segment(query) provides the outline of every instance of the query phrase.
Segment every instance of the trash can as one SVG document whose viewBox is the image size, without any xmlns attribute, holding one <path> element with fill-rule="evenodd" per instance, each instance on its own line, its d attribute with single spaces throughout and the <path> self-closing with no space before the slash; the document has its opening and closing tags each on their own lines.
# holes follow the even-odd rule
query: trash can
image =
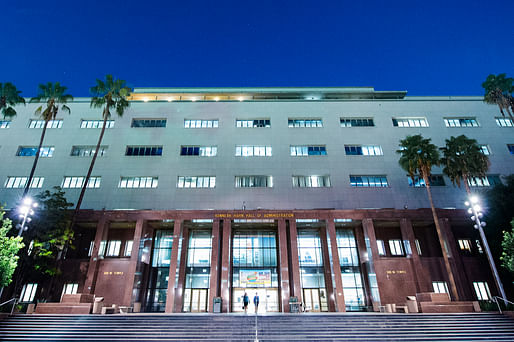
<svg viewBox="0 0 514 342">
<path fill-rule="evenodd" d="M 411 313 L 419 313 L 417 301 L 415 296 L 407 296 L 406 299 L 406 303 L 408 308 L 408 312 Z"/>
<path fill-rule="evenodd" d="M 213 312 L 216 313 L 221 313 L 222 298 L 220 297 L 214 297 L 213 300 Z"/>
<path fill-rule="evenodd" d="M 141 312 L 141 302 L 134 302 L 133 307 L 133 311 L 134 313 L 138 313 Z"/>
<path fill-rule="evenodd" d="M 101 312 L 102 311 L 104 298 L 102 297 L 96 297 L 94 298 L 93 309 L 93 314 L 100 314 Z"/>
<path fill-rule="evenodd" d="M 299 313 L 299 306 L 298 297 L 292 296 L 289 301 L 290 308 L 290 312 L 293 313 Z"/>
</svg>

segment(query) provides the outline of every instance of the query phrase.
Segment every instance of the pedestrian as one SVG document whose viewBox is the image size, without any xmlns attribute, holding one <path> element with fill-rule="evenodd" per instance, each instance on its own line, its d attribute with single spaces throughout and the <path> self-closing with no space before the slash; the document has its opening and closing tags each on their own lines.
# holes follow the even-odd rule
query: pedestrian
<svg viewBox="0 0 514 342">
<path fill-rule="evenodd" d="M 249 303 L 249 298 L 246 292 L 245 291 L 243 298 L 243 308 L 246 315 L 247 311 Z"/>
<path fill-rule="evenodd" d="M 259 301 L 259 296 L 257 292 L 256 293 L 254 297 L 253 301 L 255 308 L 255 313 L 259 312 L 258 311 Z"/>
</svg>

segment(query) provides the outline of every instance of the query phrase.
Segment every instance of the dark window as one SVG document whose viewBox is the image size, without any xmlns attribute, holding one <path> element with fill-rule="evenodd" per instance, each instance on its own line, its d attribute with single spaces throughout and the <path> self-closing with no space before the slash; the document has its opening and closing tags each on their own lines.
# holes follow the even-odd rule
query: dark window
<svg viewBox="0 0 514 342">
<path fill-rule="evenodd" d="M 363 155 L 362 148 L 361 146 L 345 146 L 345 151 L 346 155 Z"/>
<path fill-rule="evenodd" d="M 166 127 L 166 119 L 133 119 L 131 127 L 136 128 L 160 127 Z"/>
<path fill-rule="evenodd" d="M 510 153 L 511 154 L 513 154 L 514 156 L 514 144 L 508 144 L 507 146 Z"/>
<path fill-rule="evenodd" d="M 375 126 L 372 118 L 351 118 L 344 119 L 343 117 L 340 121 L 342 127 L 370 127 Z"/>
<path fill-rule="evenodd" d="M 198 146 L 182 146 L 181 149 L 181 155 L 184 156 L 199 156 L 200 154 L 200 147 Z"/>
<path fill-rule="evenodd" d="M 161 156 L 162 154 L 162 146 L 127 146 L 126 155 L 129 156 Z"/>
</svg>

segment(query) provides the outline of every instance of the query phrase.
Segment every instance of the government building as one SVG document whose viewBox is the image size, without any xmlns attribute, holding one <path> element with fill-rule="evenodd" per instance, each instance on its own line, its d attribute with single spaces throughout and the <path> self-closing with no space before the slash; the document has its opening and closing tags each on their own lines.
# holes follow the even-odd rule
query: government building
<svg viewBox="0 0 514 342">
<path fill-rule="evenodd" d="M 121 118 L 115 115 L 109 119 L 96 164 L 76 223 L 75 246 L 65 254 L 63 279 L 53 284 L 53 298 L 39 298 L 39 290 L 45 284 L 23 284 L 22 303 L 40 300 L 59 301 L 62 294 L 85 293 L 103 297 L 106 305 L 140 306 L 143 312 L 214 312 L 214 301 L 221 299 L 221 312 L 241 312 L 244 292 L 252 299 L 257 292 L 260 298 L 259 312 L 289 312 L 291 301 L 299 300 L 308 311 L 377 311 L 380 305 L 405 302 L 405 297 L 422 292 L 448 292 L 450 286 L 423 179 L 411 180 L 398 164 L 399 141 L 409 135 L 421 134 L 441 148 L 449 136 L 465 135 L 478 141 L 491 163 L 487 178 L 470 180 L 471 189 L 478 192 L 501 182 L 503 176 L 514 173 L 514 122 L 499 115 L 497 107 L 485 104 L 479 96 L 407 96 L 407 91 L 377 91 L 372 88 L 135 88 L 130 96 L 130 106 Z M 55 121 L 50 121 L 30 192 L 31 196 L 58 185 L 64 188 L 68 201 L 76 203 L 103 124 L 100 109 L 90 108 L 90 98 L 76 98 L 70 105 L 71 115 L 61 112 Z M 456 300 L 485 300 L 498 293 L 480 239 L 465 209 L 466 191 L 452 185 L 440 168 L 432 169 L 433 195 L 458 292 L 451 297 Z M 39 103 L 18 107 L 14 119 L 0 121 L 0 200 L 10 210 L 18 205 L 30 170 L 44 123 L 33 114 Z"/>
</svg>

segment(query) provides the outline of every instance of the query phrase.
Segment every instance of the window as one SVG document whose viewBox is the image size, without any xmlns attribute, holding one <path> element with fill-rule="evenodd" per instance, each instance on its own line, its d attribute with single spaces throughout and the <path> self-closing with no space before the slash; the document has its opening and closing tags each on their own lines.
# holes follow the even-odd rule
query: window
<svg viewBox="0 0 514 342">
<path fill-rule="evenodd" d="M 82 119 L 80 128 L 103 128 L 103 120 L 83 120 Z M 115 121 L 113 120 L 107 120 L 106 123 L 106 128 L 113 128 L 114 126 Z"/>
<path fill-rule="evenodd" d="M 473 282 L 473 286 L 478 300 L 490 300 L 491 296 L 488 285 L 486 282 Z"/>
<path fill-rule="evenodd" d="M 20 302 L 32 302 L 34 299 L 38 285 L 37 283 L 28 283 L 23 286 L 22 291 L 20 297 Z"/>
<path fill-rule="evenodd" d="M 167 120 L 165 119 L 133 119 L 131 125 L 131 127 L 136 128 L 142 128 L 161 127 L 166 127 L 166 124 Z"/>
<path fill-rule="evenodd" d="M 299 145 L 301 146 L 290 146 L 290 155 L 293 156 L 304 156 L 323 155 L 327 155 L 326 146 L 324 145 L 303 145 L 305 146 Z"/>
<path fill-rule="evenodd" d="M 415 244 L 418 255 L 421 256 L 422 254 L 422 252 L 420 242 L 418 239 L 415 239 Z"/>
<path fill-rule="evenodd" d="M 378 251 L 379 256 L 385 256 L 386 254 L 385 245 L 383 240 L 375 240 L 377 241 L 377 245 Z"/>
<path fill-rule="evenodd" d="M 323 127 L 322 119 L 320 118 L 317 118 L 313 119 L 288 119 L 288 127 L 293 127 L 297 128 L 298 127 L 317 128 Z"/>
<path fill-rule="evenodd" d="M 121 177 L 120 182 L 118 187 L 121 188 L 157 188 L 158 184 L 158 177 Z"/>
<path fill-rule="evenodd" d="M 177 187 L 180 188 L 214 188 L 216 183 L 216 176 L 178 176 Z"/>
<path fill-rule="evenodd" d="M 489 156 L 491 152 L 489 146 L 487 145 L 479 145 L 480 149 L 483 154 Z"/>
<path fill-rule="evenodd" d="M 377 145 L 345 145 L 345 151 L 346 155 L 359 155 L 374 156 L 383 155 L 383 152 L 381 146 Z"/>
<path fill-rule="evenodd" d="M 161 146 L 127 146 L 126 151 L 126 156 L 161 156 L 162 154 L 163 147 Z"/>
<path fill-rule="evenodd" d="M 460 239 L 459 238 L 458 243 L 460 250 L 464 251 L 471 252 L 471 240 L 467 239 Z"/>
<path fill-rule="evenodd" d="M 329 175 L 319 176 L 315 175 L 312 175 L 308 176 L 292 176 L 293 187 L 304 187 L 311 188 L 330 187 L 331 185 L 330 180 L 330 176 Z"/>
<path fill-rule="evenodd" d="M 409 185 L 411 187 L 425 187 L 426 185 L 424 179 L 418 175 L 414 175 L 414 182 L 410 176 L 407 176 Z M 433 186 L 445 186 L 445 183 L 443 175 L 436 175 L 432 174 L 431 176 L 430 174 L 430 185 Z"/>
<path fill-rule="evenodd" d="M 125 242 L 124 255 L 126 257 L 130 257 L 132 253 L 133 244 L 133 240 L 129 240 Z"/>
<path fill-rule="evenodd" d="M 342 118 L 341 117 L 340 122 L 341 127 L 371 127 L 375 126 L 373 118 Z"/>
<path fill-rule="evenodd" d="M 218 126 L 218 120 L 201 120 L 185 119 L 184 122 L 184 128 L 217 128 Z"/>
<path fill-rule="evenodd" d="M 512 119 L 508 118 L 501 117 L 497 117 L 496 120 L 497 125 L 501 127 L 513 127 L 514 125 L 514 123 Z"/>
<path fill-rule="evenodd" d="M 105 251 L 107 243 L 107 241 L 105 240 L 101 240 L 98 252 L 98 256 L 104 257 L 103 256 L 105 255 Z"/>
<path fill-rule="evenodd" d="M 244 120 L 236 120 L 236 127 L 241 128 L 254 128 L 271 127 L 270 120 L 271 119 L 248 119 Z"/>
<path fill-rule="evenodd" d="M 11 121 L 9 120 L 0 120 L 0 129 L 6 129 L 10 127 Z"/>
<path fill-rule="evenodd" d="M 29 123 L 29 128 L 43 128 L 45 124 L 45 120 L 37 120 L 31 119 Z M 59 120 L 49 120 L 47 126 L 47 128 L 62 128 L 63 120 L 61 119 L 57 119 Z"/>
<path fill-rule="evenodd" d="M 398 127 L 427 127 L 429 126 L 427 121 L 426 118 L 392 118 L 393 126 Z"/>
<path fill-rule="evenodd" d="M 84 182 L 86 177 L 82 176 L 64 176 L 62 184 L 62 188 L 82 188 Z M 101 177 L 97 176 L 92 176 L 91 178 L 90 176 L 88 183 L 87 188 L 100 188 L 101 181 Z"/>
<path fill-rule="evenodd" d="M 396 256 L 403 256 L 404 254 L 404 252 L 402 246 L 402 241 L 398 239 L 393 239 L 395 240 L 389 240 L 389 246 L 391 254 L 391 255 Z"/>
<path fill-rule="evenodd" d="M 469 177 L 468 182 L 469 186 L 474 187 L 484 187 L 493 186 L 497 184 L 501 184 L 501 181 L 499 175 L 488 175 L 487 177 L 483 178 L 476 177 L 470 178 Z"/>
<path fill-rule="evenodd" d="M 94 155 L 96 150 L 96 146 L 92 145 L 88 145 L 90 146 L 73 146 L 71 152 L 71 156 L 86 157 L 92 156 Z M 98 155 L 99 157 L 104 156 L 108 148 L 108 146 L 100 146 Z"/>
<path fill-rule="evenodd" d="M 511 155 L 512 153 L 514 156 L 514 144 L 507 144 L 507 147 Z"/>
<path fill-rule="evenodd" d="M 270 146 L 248 146 L 238 145 L 240 146 L 236 146 L 236 151 L 235 156 L 245 156 L 243 157 L 252 156 L 272 156 L 272 147 Z"/>
<path fill-rule="evenodd" d="M 16 156 L 35 156 L 37 151 L 38 146 L 20 146 L 18 149 Z M 52 157 L 55 148 L 52 146 L 42 146 L 40 150 L 39 156 L 42 157 Z"/>
<path fill-rule="evenodd" d="M 88 253 L 88 257 L 91 257 L 93 252 L 94 246 L 94 241 L 93 239 L 90 243 L 90 245 Z"/>
<path fill-rule="evenodd" d="M 260 187 L 266 187 L 270 188 L 273 187 L 273 181 L 272 176 L 235 176 L 235 187 L 237 188 Z"/>
<path fill-rule="evenodd" d="M 447 284 L 445 281 L 433 281 L 432 284 L 433 288 L 433 292 L 438 293 L 444 293 L 449 294 Z"/>
<path fill-rule="evenodd" d="M 77 294 L 78 290 L 78 283 L 65 283 L 63 287 L 62 295 L 67 294 Z"/>
<path fill-rule="evenodd" d="M 108 240 L 106 255 L 108 257 L 118 257 L 120 253 L 121 244 L 121 240 L 110 240 L 109 242 Z"/>
<path fill-rule="evenodd" d="M 208 157 L 212 157 L 217 155 L 217 146 L 181 146 L 181 150 L 180 155 L 183 156 L 197 156 Z"/>
<path fill-rule="evenodd" d="M 28 180 L 28 177 L 27 177 L 8 176 L 5 184 L 5 188 L 25 188 L 26 185 Z M 33 177 L 30 186 L 30 188 L 42 188 L 44 180 L 44 177 Z"/>
<path fill-rule="evenodd" d="M 478 240 L 475 240 L 475 241 L 477 248 L 478 251 L 481 255 L 483 252 L 483 250 L 480 240 L 476 239 Z"/>
<path fill-rule="evenodd" d="M 476 118 L 469 117 L 467 118 L 444 118 L 444 120 L 446 127 L 479 127 L 478 120 L 477 122 Z"/>
<path fill-rule="evenodd" d="M 388 187 L 388 184 L 386 176 L 379 175 L 373 176 L 350 175 L 350 183 L 352 187 Z"/>
</svg>

